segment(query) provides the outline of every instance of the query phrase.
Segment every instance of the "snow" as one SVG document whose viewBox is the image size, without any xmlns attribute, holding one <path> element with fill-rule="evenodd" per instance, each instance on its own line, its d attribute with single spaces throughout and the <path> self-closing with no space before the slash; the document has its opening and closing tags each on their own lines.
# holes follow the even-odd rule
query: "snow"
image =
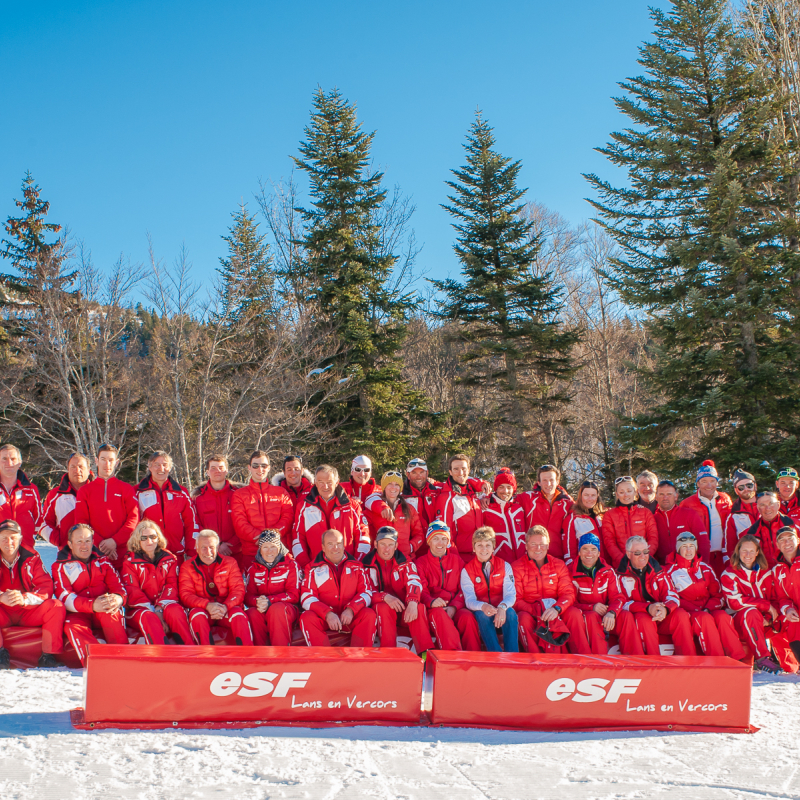
<svg viewBox="0 0 800 800">
<path fill-rule="evenodd" d="M 794 676 L 757 676 L 754 681 L 752 723 L 762 728 L 757 734 L 627 733 L 555 734 L 456 729 L 368 727 L 333 729 L 262 728 L 238 731 L 75 731 L 70 724 L 68 710 L 83 704 L 83 671 L 55 670 L 6 671 L 0 674 L 0 797 L 4 800 L 50 798 L 136 798 L 140 800 L 311 798 L 354 800 L 358 798 L 420 798 L 426 800 L 472 800 L 526 798 L 693 798 L 795 798 L 800 796 L 800 715 L 800 679 Z M 128 690 L 148 691 L 143 685 Z"/>
</svg>

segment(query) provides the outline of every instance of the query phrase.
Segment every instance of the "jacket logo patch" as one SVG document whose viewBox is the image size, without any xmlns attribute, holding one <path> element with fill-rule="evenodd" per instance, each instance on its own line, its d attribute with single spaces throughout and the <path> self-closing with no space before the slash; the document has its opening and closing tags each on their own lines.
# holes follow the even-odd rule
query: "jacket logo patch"
<svg viewBox="0 0 800 800">
<path fill-rule="evenodd" d="M 623 576 L 621 580 L 622 584 L 626 590 L 626 592 L 630 595 L 633 591 L 636 585 L 636 579 L 632 577 L 628 576 Z"/>
<path fill-rule="evenodd" d="M 155 490 L 147 490 L 139 494 L 138 499 L 140 511 L 144 511 L 158 502 L 157 495 Z"/>
<path fill-rule="evenodd" d="M 307 505 L 303 511 L 303 517 L 305 526 L 307 530 L 322 521 L 322 512 L 315 506 Z"/>
<path fill-rule="evenodd" d="M 314 569 L 316 585 L 320 586 L 328 580 L 330 576 L 329 570 L 327 566 L 321 566 Z"/>
<path fill-rule="evenodd" d="M 68 563 L 64 565 L 64 571 L 72 584 L 81 575 L 83 568 L 81 564 L 76 563 L 72 562 L 68 562 Z"/>
</svg>

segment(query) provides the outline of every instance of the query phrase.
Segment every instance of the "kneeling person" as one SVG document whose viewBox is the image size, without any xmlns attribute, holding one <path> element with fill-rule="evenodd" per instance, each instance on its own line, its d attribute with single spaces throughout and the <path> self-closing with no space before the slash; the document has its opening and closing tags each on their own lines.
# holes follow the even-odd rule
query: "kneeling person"
<svg viewBox="0 0 800 800">
<path fill-rule="evenodd" d="M 398 531 L 393 527 L 383 526 L 376 532 L 376 545 L 365 558 L 363 563 L 371 580 L 373 590 L 372 605 L 377 616 L 378 633 L 381 647 L 397 647 L 398 616 L 402 613 L 402 622 L 410 631 L 416 651 L 420 655 L 433 647 L 425 606 L 420 603 L 422 584 L 415 566 L 398 548 Z"/>
<path fill-rule="evenodd" d="M 301 590 L 301 602 L 303 610 L 300 620 L 301 630 L 309 646 L 332 646 L 327 632 L 350 632 L 350 647 L 372 647 L 376 631 L 376 613 L 370 606 L 372 595 L 370 581 L 362 564 L 346 553 L 343 533 L 334 529 L 328 529 L 322 534 L 321 543 L 322 550 L 307 567 Z"/>
<path fill-rule="evenodd" d="M 211 626 L 216 625 L 230 629 L 237 645 L 253 645 L 252 636 L 247 616 L 242 608 L 245 594 L 245 587 L 238 564 L 233 557 L 218 555 L 219 535 L 208 528 L 200 531 L 196 540 L 197 555 L 181 567 L 179 578 L 179 593 L 181 602 L 189 611 L 189 625 L 196 644 L 214 644 Z"/>
<path fill-rule="evenodd" d="M 42 627 L 42 654 L 37 665 L 41 667 L 52 667 L 59 666 L 55 656 L 63 651 L 63 630 L 66 610 L 63 604 L 53 598 L 53 583 L 36 552 L 22 547 L 22 529 L 15 520 L 7 519 L 0 523 L 0 668 L 10 668 L 10 653 L 3 645 L 3 629 L 17 626 Z"/>
<path fill-rule="evenodd" d="M 289 555 L 288 550 L 282 542 L 280 531 L 276 529 L 268 529 L 262 532 L 257 542 L 258 548 L 254 562 L 247 572 L 245 598 L 255 646 L 290 646 L 292 639 L 292 630 L 299 617 L 298 605 L 300 596 L 300 570 L 295 560 Z"/>
</svg>

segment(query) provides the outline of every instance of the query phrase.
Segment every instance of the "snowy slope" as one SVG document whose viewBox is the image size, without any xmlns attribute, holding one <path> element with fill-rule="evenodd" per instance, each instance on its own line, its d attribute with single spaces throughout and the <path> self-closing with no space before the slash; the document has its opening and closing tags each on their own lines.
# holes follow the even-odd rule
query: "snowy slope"
<svg viewBox="0 0 800 800">
<path fill-rule="evenodd" d="M 82 671 L 11 671 L 0 674 L 0 796 L 1 800 L 51 798 L 153 799 L 226 798 L 261 800 L 268 798 L 422 798 L 426 800 L 479 800 L 487 798 L 746 798 L 800 798 L 800 678 L 758 676 L 754 684 L 752 722 L 763 729 L 754 735 L 714 734 L 547 734 L 448 729 L 361 728 L 310 730 L 275 728 L 226 732 L 76 732 L 70 726 L 68 710 L 82 704 Z M 135 686 L 130 690 L 147 692 L 147 686 Z"/>
</svg>

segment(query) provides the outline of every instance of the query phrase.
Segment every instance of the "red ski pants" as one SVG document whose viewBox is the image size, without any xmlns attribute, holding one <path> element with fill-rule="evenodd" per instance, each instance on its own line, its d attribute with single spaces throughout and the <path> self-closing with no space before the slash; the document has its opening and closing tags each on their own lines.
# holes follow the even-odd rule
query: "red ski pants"
<svg viewBox="0 0 800 800">
<path fill-rule="evenodd" d="M 255 608 L 248 608 L 247 614 L 253 633 L 253 641 L 256 646 L 290 646 L 292 641 L 292 632 L 299 616 L 299 612 L 296 606 L 283 602 L 275 602 L 270 605 L 265 613 L 261 613 Z"/>
<path fill-rule="evenodd" d="M 85 667 L 88 644 L 98 644 L 96 634 L 100 634 L 108 644 L 129 644 L 123 617 L 120 610 L 113 613 L 99 612 L 85 613 L 67 612 L 64 628 L 65 633 L 79 656 L 81 662 Z"/>
<path fill-rule="evenodd" d="M 66 608 L 60 601 L 53 599 L 48 599 L 36 606 L 8 606 L 0 603 L 0 648 L 3 644 L 2 629 L 17 626 L 42 628 L 42 653 L 57 654 L 63 652 L 63 636 Z"/>
<path fill-rule="evenodd" d="M 164 625 L 156 613 L 147 609 L 138 609 L 128 616 L 128 623 L 140 631 L 148 644 L 168 644 L 167 636 L 170 632 L 178 643 L 187 645 L 193 642 L 186 611 L 179 603 L 170 603 L 163 607 L 163 617 Z"/>
<path fill-rule="evenodd" d="M 738 610 L 733 616 L 734 625 L 739 634 L 748 644 L 756 659 L 768 656 L 769 652 L 766 642 L 766 626 L 767 618 L 756 608 L 752 606 Z"/>
<path fill-rule="evenodd" d="M 722 610 L 690 612 L 693 633 L 699 641 L 702 652 L 707 656 L 728 656 L 737 660 L 744 658 L 745 654 L 731 617 L 728 613 Z"/>
<path fill-rule="evenodd" d="M 189 625 L 194 639 L 197 644 L 206 644 L 215 645 L 211 629 L 212 625 L 229 629 L 233 634 L 237 644 L 248 646 L 254 644 L 248 618 L 242 608 L 238 606 L 228 610 L 224 617 L 213 621 L 206 609 L 194 608 L 189 611 Z"/>
<path fill-rule="evenodd" d="M 622 610 L 616 613 L 614 628 L 610 631 L 618 637 L 620 652 L 625 655 L 644 655 L 641 639 L 631 612 Z M 602 622 L 602 617 L 596 612 L 592 610 L 582 612 L 585 618 L 586 628 L 592 654 L 608 655 L 608 644 Z"/>
<path fill-rule="evenodd" d="M 660 655 L 659 634 L 668 635 L 672 638 L 675 655 L 693 656 L 697 655 L 692 632 L 692 625 L 690 617 L 687 611 L 679 608 L 670 611 L 665 619 L 657 624 L 648 612 L 633 612 L 637 627 L 643 643 L 645 655 Z"/>
<path fill-rule="evenodd" d="M 397 647 L 398 622 L 409 631 L 416 651 L 419 654 L 434 647 L 431 635 L 425 606 L 417 604 L 417 616 L 415 620 L 409 623 L 402 622 L 402 615 L 406 612 L 395 612 L 386 602 L 380 601 L 373 606 L 377 616 L 377 629 L 381 647 Z"/>
<path fill-rule="evenodd" d="M 343 627 L 343 631 L 351 634 L 349 647 L 373 647 L 377 626 L 377 620 L 375 612 L 372 608 L 364 608 L 356 613 L 350 625 Z M 323 647 L 331 645 L 328 635 L 329 630 L 326 621 L 313 611 L 304 611 L 300 617 L 300 627 L 308 646 Z"/>
<path fill-rule="evenodd" d="M 465 608 L 457 609 L 452 619 L 449 615 L 445 607 L 427 608 L 427 613 L 431 628 L 436 638 L 438 649 L 447 650 L 481 651 L 481 641 L 479 629 L 474 615 Z"/>
<path fill-rule="evenodd" d="M 566 647 L 571 654 L 590 654 L 591 650 L 587 634 L 583 615 L 579 609 L 571 606 L 561 612 L 558 618 L 570 633 Z M 525 611 L 518 611 L 519 627 L 523 649 L 528 653 L 547 652 L 554 653 L 563 652 L 562 647 L 552 645 L 542 640 L 535 634 L 535 630 L 541 623 L 541 618 L 539 614 L 535 615 Z"/>
</svg>

